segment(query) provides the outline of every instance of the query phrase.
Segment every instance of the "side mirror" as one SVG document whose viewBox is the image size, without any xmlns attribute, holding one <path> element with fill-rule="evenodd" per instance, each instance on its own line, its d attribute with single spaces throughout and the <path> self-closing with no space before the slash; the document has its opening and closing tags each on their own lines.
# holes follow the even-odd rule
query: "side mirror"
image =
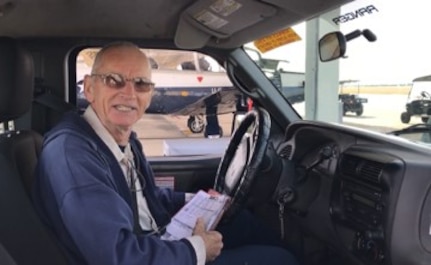
<svg viewBox="0 0 431 265">
<path fill-rule="evenodd" d="M 373 42 L 377 40 L 377 38 L 373 32 L 368 29 L 363 30 L 356 30 L 349 33 L 345 35 L 338 31 L 329 33 L 323 36 L 319 41 L 319 53 L 321 62 L 326 62 L 341 58 L 345 56 L 346 48 L 346 43 L 351 40 L 361 36 L 364 36 L 369 42 Z"/>
<path fill-rule="evenodd" d="M 346 51 L 346 41 L 345 35 L 338 31 L 336 32 L 332 32 L 325 35 L 319 40 L 319 51 L 320 59 L 322 62 L 326 62 L 334 60 L 340 58 L 344 56 Z"/>
</svg>

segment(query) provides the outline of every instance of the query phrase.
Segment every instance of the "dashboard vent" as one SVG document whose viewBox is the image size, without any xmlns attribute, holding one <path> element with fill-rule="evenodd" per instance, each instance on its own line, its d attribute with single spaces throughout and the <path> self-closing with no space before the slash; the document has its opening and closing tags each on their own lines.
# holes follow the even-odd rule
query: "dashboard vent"
<svg viewBox="0 0 431 265">
<path fill-rule="evenodd" d="M 290 158 L 292 153 L 293 148 L 290 144 L 285 146 L 281 149 L 280 154 L 280 156 L 284 158 Z"/>
<path fill-rule="evenodd" d="M 366 180 L 366 181 L 370 181 L 374 183 L 380 183 L 380 177 L 382 173 L 384 165 L 384 164 L 378 162 L 366 160 L 359 166 L 358 172 L 360 178 Z"/>
<path fill-rule="evenodd" d="M 340 165 L 341 173 L 346 176 L 353 177 L 355 177 L 357 174 L 357 166 L 360 160 L 358 157 L 347 155 L 345 155 L 343 159 L 339 162 L 341 162 Z"/>
<path fill-rule="evenodd" d="M 346 155 L 341 162 L 340 167 L 341 173 L 345 176 L 356 179 L 370 182 L 375 183 L 380 183 L 380 178 L 382 174 L 384 165 L 383 163 L 360 158 L 355 156 Z"/>
</svg>

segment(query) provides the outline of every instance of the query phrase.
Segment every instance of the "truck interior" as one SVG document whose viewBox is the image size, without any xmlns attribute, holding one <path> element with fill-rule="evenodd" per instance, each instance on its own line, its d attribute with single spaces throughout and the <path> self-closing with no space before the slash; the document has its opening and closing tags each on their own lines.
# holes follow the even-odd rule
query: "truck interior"
<svg viewBox="0 0 431 265">
<path fill-rule="evenodd" d="M 302 22 L 309 22 L 325 14 L 337 12 L 328 23 L 353 20 L 376 12 L 374 4 L 366 3 L 342 15 L 338 8 L 359 1 L 341 0 L 186 0 L 182 1 L 168 0 L 149 1 L 85 0 L 68 1 L 36 0 L 28 1 L 0 0 L 0 122 L 3 126 L 0 138 L 0 265 L 27 265 L 68 264 L 67 249 L 47 220 L 41 219 L 33 206 L 32 195 L 33 174 L 43 143 L 43 135 L 55 126 L 66 112 L 78 110 L 77 92 L 79 79 L 77 64 L 78 54 L 85 49 L 98 49 L 114 41 L 131 41 L 143 49 L 173 50 L 199 52 L 214 59 L 226 72 L 236 91 L 253 102 L 253 108 L 246 113 L 228 136 L 226 146 L 221 154 L 147 155 L 155 175 L 161 180 L 167 180 L 176 191 L 196 192 L 213 188 L 232 197 L 234 201 L 226 216 L 231 217 L 241 209 L 247 208 L 282 238 L 284 247 L 293 253 L 302 265 L 425 265 L 431 262 L 431 179 L 430 148 L 426 145 L 373 131 L 301 116 L 281 91 L 247 53 L 245 45 L 258 39 L 262 39 Z M 187 124 L 173 117 L 144 114 L 143 134 L 179 133 L 188 137 L 182 148 L 197 147 L 202 150 L 215 144 L 209 139 L 199 139 L 199 145 L 188 144 L 194 139 L 177 128 Z M 330 64 L 343 57 L 342 49 L 351 35 L 336 31 L 336 56 L 327 58 Z M 306 52 L 316 66 L 321 64 L 315 40 L 315 50 Z M 142 144 L 147 154 L 158 139 Z M 239 174 L 230 174 L 232 165 L 241 169 Z M 330 104 L 316 104 L 311 106 L 331 109 Z M 335 92 L 329 99 L 336 104 L 339 100 Z M 323 89 L 312 97 L 330 93 Z M 313 85 L 306 82 L 305 87 Z"/>
</svg>

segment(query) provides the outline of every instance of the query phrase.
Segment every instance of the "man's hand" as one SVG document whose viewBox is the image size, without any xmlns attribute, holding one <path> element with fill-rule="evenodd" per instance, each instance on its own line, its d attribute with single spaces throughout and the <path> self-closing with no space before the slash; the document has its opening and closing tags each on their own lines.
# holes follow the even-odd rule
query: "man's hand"
<svg viewBox="0 0 431 265">
<path fill-rule="evenodd" d="M 202 218 L 198 218 L 193 233 L 193 235 L 197 235 L 201 236 L 204 242 L 206 250 L 206 261 L 212 261 L 220 254 L 221 250 L 223 247 L 222 236 L 219 232 L 215 231 L 206 231 L 204 222 Z"/>
</svg>

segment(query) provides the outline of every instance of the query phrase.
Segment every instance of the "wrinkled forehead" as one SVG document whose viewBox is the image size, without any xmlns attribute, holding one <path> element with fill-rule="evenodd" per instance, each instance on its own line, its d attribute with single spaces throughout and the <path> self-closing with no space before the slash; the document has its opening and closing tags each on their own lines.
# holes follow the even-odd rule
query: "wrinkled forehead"
<svg viewBox="0 0 431 265">
<path fill-rule="evenodd" d="M 97 71 L 106 71 L 118 73 L 127 76 L 131 77 L 138 76 L 147 77 L 149 80 L 151 77 L 151 68 L 147 56 L 140 50 L 136 48 L 132 47 L 117 47 L 105 51 L 100 59 L 100 63 L 97 67 Z"/>
</svg>

